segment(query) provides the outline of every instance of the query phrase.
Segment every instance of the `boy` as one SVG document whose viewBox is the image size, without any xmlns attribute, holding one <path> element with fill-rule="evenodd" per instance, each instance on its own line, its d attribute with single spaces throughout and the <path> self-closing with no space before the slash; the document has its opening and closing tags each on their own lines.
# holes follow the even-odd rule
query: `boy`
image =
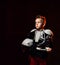
<svg viewBox="0 0 60 65">
<path fill-rule="evenodd" d="M 44 29 L 44 28 L 46 24 L 46 18 L 43 16 L 38 15 L 37 17 L 36 15 L 35 22 L 35 26 L 36 28 L 30 31 L 31 32 L 27 35 L 26 39 L 22 42 L 22 45 L 28 49 L 29 56 L 30 64 L 31 65 L 46 65 L 46 61 L 48 54 L 48 53 L 52 51 L 52 46 L 53 48 L 52 43 L 53 32 L 52 31 L 48 29 Z"/>
</svg>

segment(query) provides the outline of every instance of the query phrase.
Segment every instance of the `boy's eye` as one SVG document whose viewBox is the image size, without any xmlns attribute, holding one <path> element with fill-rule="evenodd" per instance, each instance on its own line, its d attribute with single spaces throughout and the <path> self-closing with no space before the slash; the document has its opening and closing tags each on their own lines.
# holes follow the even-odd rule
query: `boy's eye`
<svg viewBox="0 0 60 65">
<path fill-rule="evenodd" d="M 40 23 L 39 21 L 38 23 Z"/>
<path fill-rule="evenodd" d="M 41 23 L 39 22 L 34 22 L 37 23 Z"/>
</svg>

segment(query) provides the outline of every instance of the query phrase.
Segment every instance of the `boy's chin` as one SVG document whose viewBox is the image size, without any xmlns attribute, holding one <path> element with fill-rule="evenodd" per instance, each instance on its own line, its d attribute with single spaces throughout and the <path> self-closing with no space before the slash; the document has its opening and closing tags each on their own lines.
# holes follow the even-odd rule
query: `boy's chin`
<svg viewBox="0 0 60 65">
<path fill-rule="evenodd" d="M 35 29 L 40 30 L 42 28 L 37 28 Z"/>
<path fill-rule="evenodd" d="M 35 28 L 38 30 L 42 29 L 44 28 Z"/>
</svg>

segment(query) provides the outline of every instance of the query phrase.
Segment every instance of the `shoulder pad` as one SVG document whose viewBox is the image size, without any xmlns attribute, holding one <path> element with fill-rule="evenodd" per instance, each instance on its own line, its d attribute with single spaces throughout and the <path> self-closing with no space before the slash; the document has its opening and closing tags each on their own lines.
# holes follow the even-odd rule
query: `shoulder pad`
<svg viewBox="0 0 60 65">
<path fill-rule="evenodd" d="M 33 29 L 29 32 L 33 32 L 37 29 Z"/>
<path fill-rule="evenodd" d="M 52 35 L 53 37 L 53 32 L 49 29 L 44 30 L 45 33 L 49 35 Z"/>
</svg>

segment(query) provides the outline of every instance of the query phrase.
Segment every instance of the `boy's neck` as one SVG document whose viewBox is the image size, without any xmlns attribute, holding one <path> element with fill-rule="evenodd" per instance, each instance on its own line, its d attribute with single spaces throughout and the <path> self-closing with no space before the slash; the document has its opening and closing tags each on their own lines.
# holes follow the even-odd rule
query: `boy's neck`
<svg viewBox="0 0 60 65">
<path fill-rule="evenodd" d="M 40 28 L 42 29 L 36 29 L 39 31 L 44 30 L 44 28 Z"/>
</svg>

